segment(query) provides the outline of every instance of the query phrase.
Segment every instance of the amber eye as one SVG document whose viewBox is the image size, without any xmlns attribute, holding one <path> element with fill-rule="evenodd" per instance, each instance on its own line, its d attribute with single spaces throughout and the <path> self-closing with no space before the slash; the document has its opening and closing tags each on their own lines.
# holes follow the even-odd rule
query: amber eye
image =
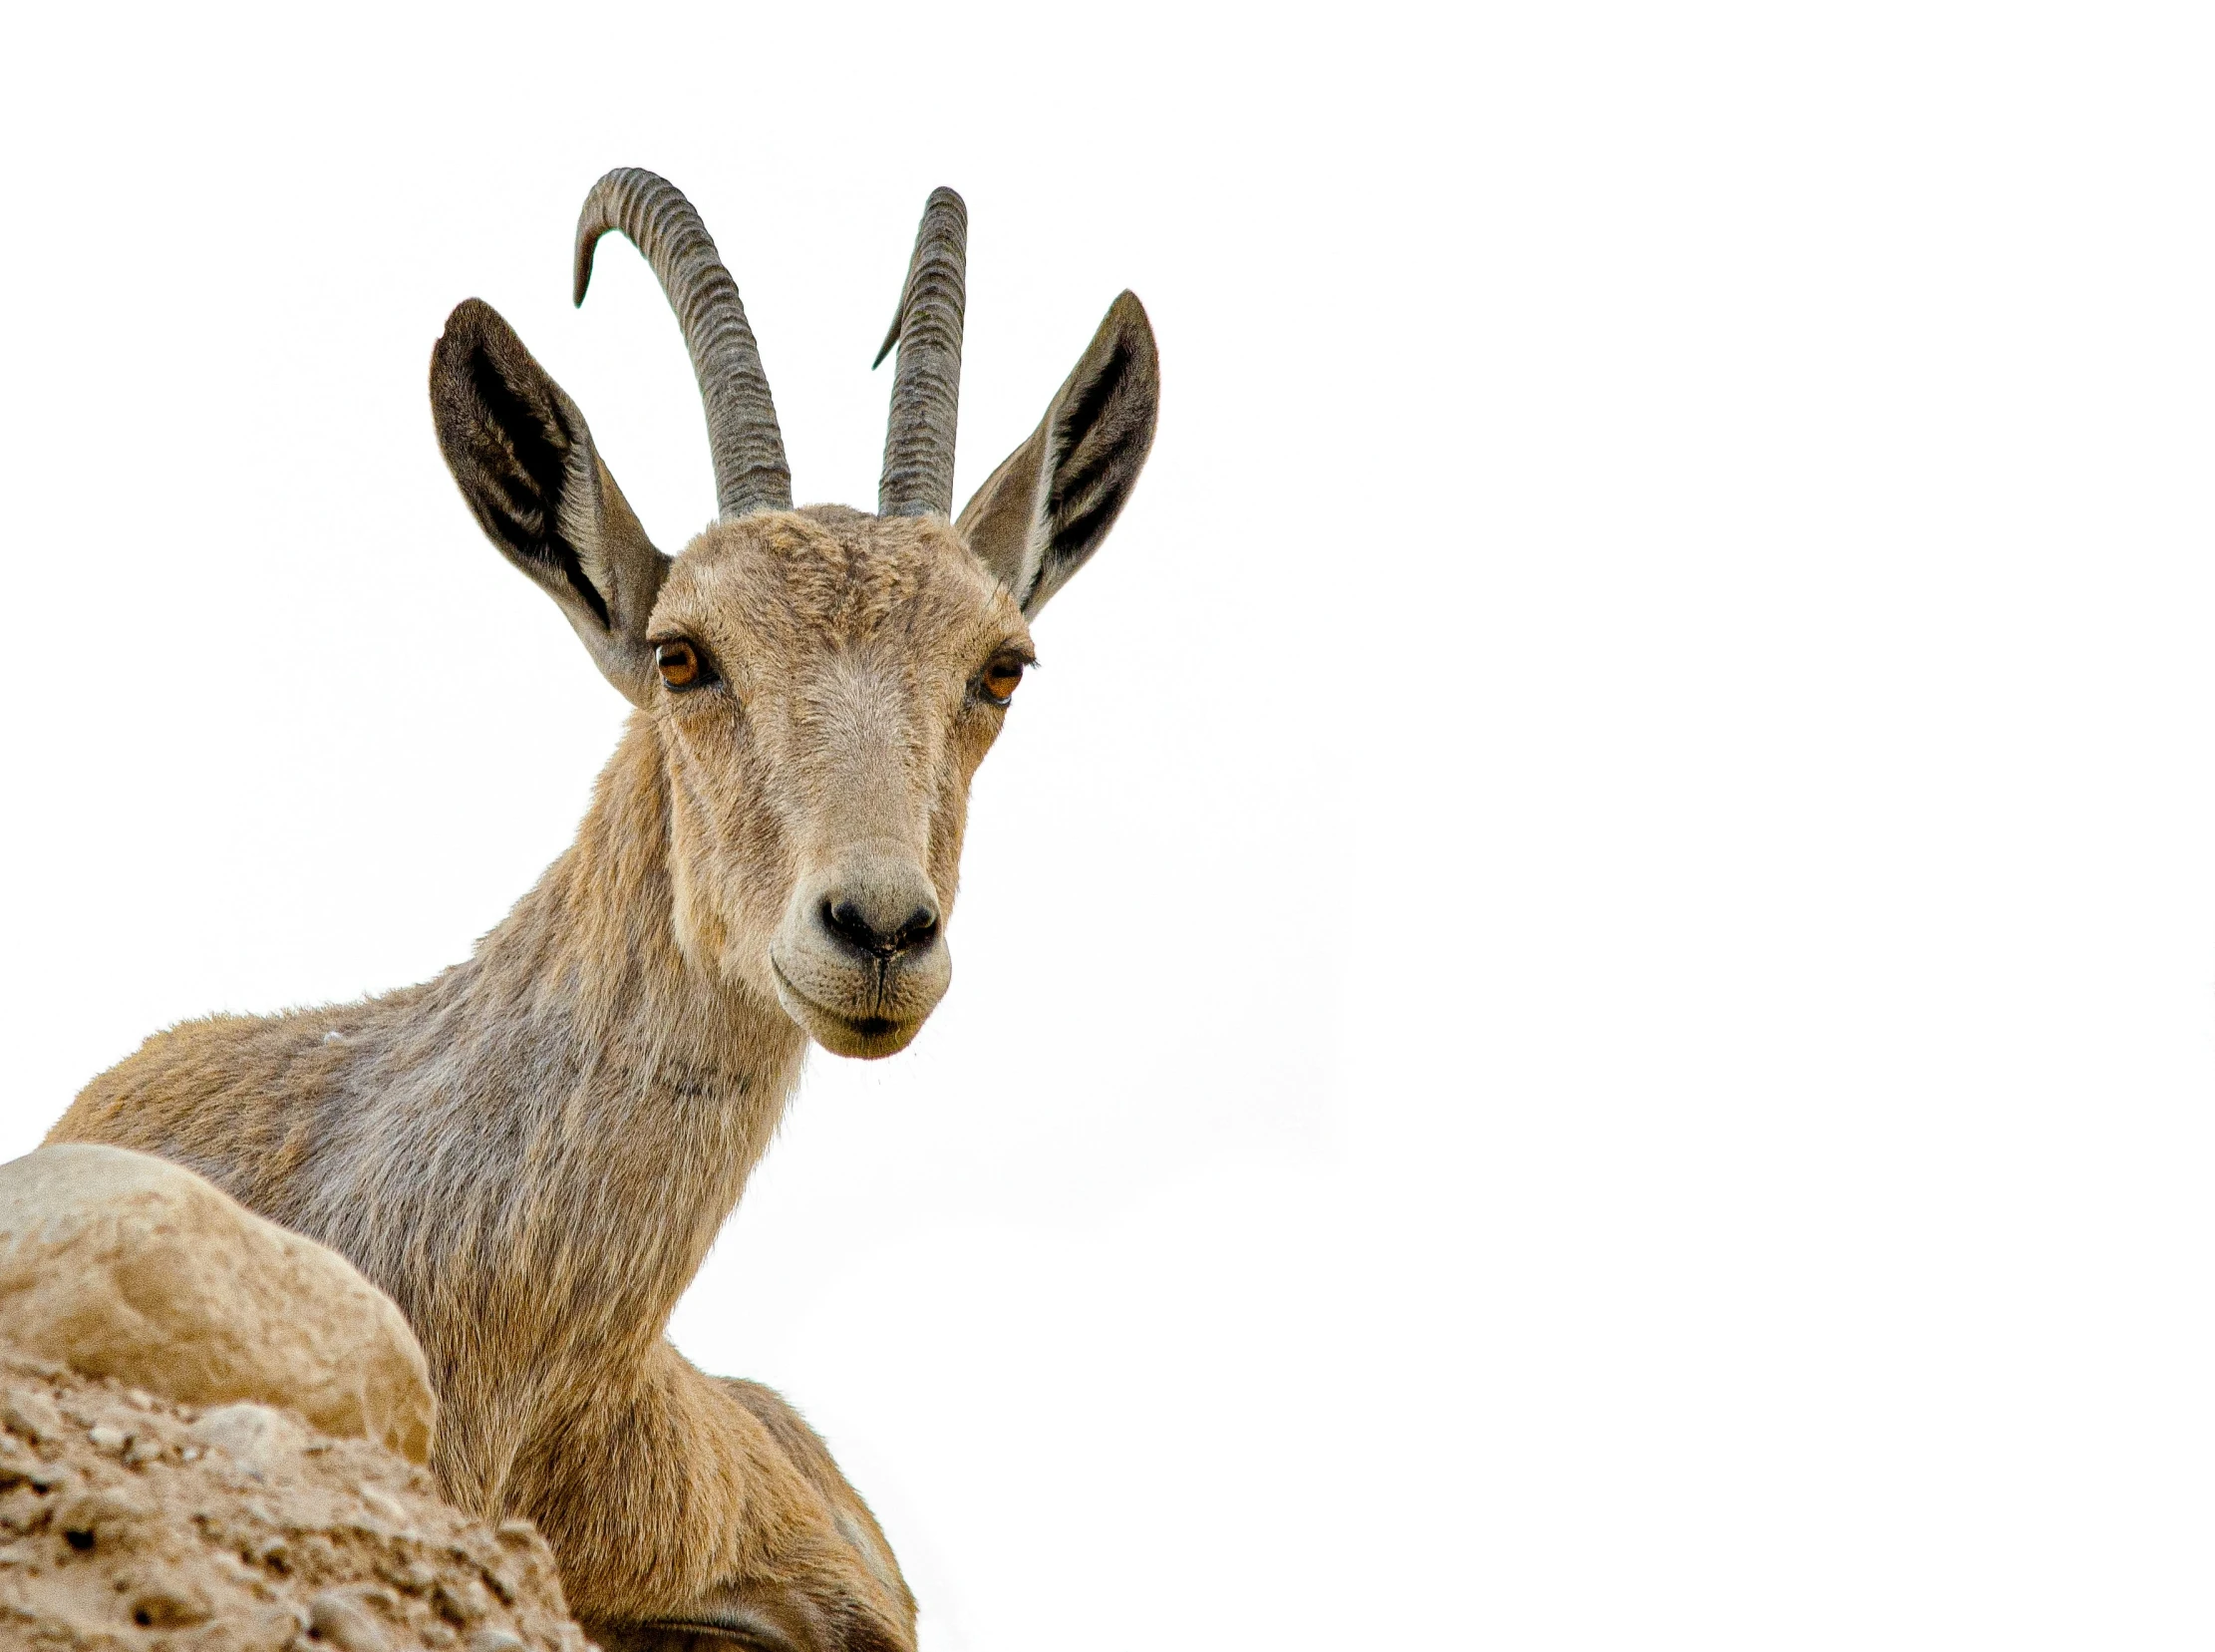
<svg viewBox="0 0 2215 1652">
<path fill-rule="evenodd" d="M 712 678 L 695 645 L 683 639 L 675 639 L 657 645 L 657 667 L 665 683 L 674 690 L 684 690 L 700 686 Z"/>
<path fill-rule="evenodd" d="M 1006 706 L 1022 680 L 1026 662 L 1013 658 L 1002 658 L 988 665 L 979 681 L 981 690 L 985 698 L 998 705 Z"/>
</svg>

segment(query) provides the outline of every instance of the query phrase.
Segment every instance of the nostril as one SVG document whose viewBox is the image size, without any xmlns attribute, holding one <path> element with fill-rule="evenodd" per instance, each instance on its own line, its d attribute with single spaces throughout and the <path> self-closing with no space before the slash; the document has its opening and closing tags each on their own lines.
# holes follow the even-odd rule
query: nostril
<svg viewBox="0 0 2215 1652">
<path fill-rule="evenodd" d="M 841 939 L 865 951 L 876 951 L 880 944 L 880 939 L 859 908 L 850 900 L 824 900 L 820 915 L 824 926 Z"/>
<path fill-rule="evenodd" d="M 826 898 L 819 907 L 819 918 L 826 930 L 854 949 L 883 958 L 930 943 L 935 937 L 939 919 L 934 906 L 918 905 L 894 929 L 880 928 L 861 903 L 853 898 Z"/>
</svg>

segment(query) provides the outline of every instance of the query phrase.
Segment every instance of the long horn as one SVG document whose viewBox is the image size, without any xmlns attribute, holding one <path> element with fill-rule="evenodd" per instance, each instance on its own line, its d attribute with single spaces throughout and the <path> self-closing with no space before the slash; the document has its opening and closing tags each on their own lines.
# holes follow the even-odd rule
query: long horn
<svg viewBox="0 0 2215 1652">
<path fill-rule="evenodd" d="M 879 491 L 879 515 L 951 514 L 965 291 L 966 207 L 960 195 L 942 186 L 930 194 L 919 228 L 899 309 L 873 367 L 898 343 L 898 354 Z"/>
<path fill-rule="evenodd" d="M 790 509 L 791 502 L 791 477 L 769 387 L 738 289 L 695 208 L 672 183 L 643 168 L 625 167 L 609 170 L 589 192 L 576 227 L 573 301 L 581 306 L 589 283 L 595 244 L 608 229 L 620 230 L 637 246 L 655 273 L 678 316 L 705 406 L 721 514 L 726 519 L 761 509 Z"/>
</svg>

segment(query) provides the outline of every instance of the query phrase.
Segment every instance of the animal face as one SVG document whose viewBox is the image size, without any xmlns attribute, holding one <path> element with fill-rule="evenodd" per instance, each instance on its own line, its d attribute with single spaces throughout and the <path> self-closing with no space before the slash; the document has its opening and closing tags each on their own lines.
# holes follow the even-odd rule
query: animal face
<svg viewBox="0 0 2215 1652">
<path fill-rule="evenodd" d="M 674 562 L 649 620 L 661 690 L 651 704 L 671 796 L 671 866 L 679 940 L 691 962 L 775 1000 L 824 1047 L 845 1055 L 882 1056 L 905 1046 L 940 999 L 951 976 L 946 927 L 953 901 L 970 784 L 1035 656 L 1022 610 L 946 522 L 927 517 L 879 518 L 831 506 L 753 515 L 709 529 Z"/>
<path fill-rule="evenodd" d="M 737 292 L 683 196 L 652 174 L 621 170 L 596 186 L 579 227 L 578 296 L 599 234 L 621 228 L 648 254 L 680 314 L 707 399 L 723 516 L 673 559 L 653 547 L 596 451 L 582 415 L 491 308 L 474 299 L 457 308 L 434 352 L 430 386 L 441 447 L 472 510 L 499 549 L 553 598 L 608 679 L 643 711 L 659 742 L 668 799 L 668 863 L 676 940 L 690 966 L 776 1002 L 824 1049 L 874 1058 L 905 1047 L 947 989 L 951 966 L 945 932 L 954 898 L 970 783 L 1035 656 L 1028 623 L 1104 540 L 1147 456 L 1157 407 L 1157 355 L 1143 310 L 1128 292 L 1117 299 L 1036 430 L 950 521 L 954 385 L 958 382 L 963 208 L 950 190 L 933 193 L 890 340 L 901 352 L 877 515 L 830 504 L 791 509 L 783 450 Z"/>
</svg>

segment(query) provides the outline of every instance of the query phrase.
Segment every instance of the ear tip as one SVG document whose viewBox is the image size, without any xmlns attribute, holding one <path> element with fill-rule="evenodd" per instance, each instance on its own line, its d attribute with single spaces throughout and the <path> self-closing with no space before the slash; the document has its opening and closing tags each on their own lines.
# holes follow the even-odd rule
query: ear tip
<svg viewBox="0 0 2215 1652">
<path fill-rule="evenodd" d="M 456 306 L 432 352 L 431 376 L 434 399 L 452 401 L 458 407 L 474 407 L 483 399 L 487 386 L 498 380 L 512 394 L 556 410 L 549 416 L 582 427 L 582 418 L 501 315 L 483 300 L 473 297 Z"/>
<path fill-rule="evenodd" d="M 1112 302 L 1103 323 L 1103 333 L 1112 331 L 1150 361 L 1157 357 L 1157 346 L 1147 311 L 1134 292 L 1126 287 Z"/>
<path fill-rule="evenodd" d="M 450 343 L 458 347 L 511 332 L 497 312 L 483 300 L 474 296 L 464 300 L 453 309 L 447 319 L 440 341 L 442 348 Z"/>
</svg>

